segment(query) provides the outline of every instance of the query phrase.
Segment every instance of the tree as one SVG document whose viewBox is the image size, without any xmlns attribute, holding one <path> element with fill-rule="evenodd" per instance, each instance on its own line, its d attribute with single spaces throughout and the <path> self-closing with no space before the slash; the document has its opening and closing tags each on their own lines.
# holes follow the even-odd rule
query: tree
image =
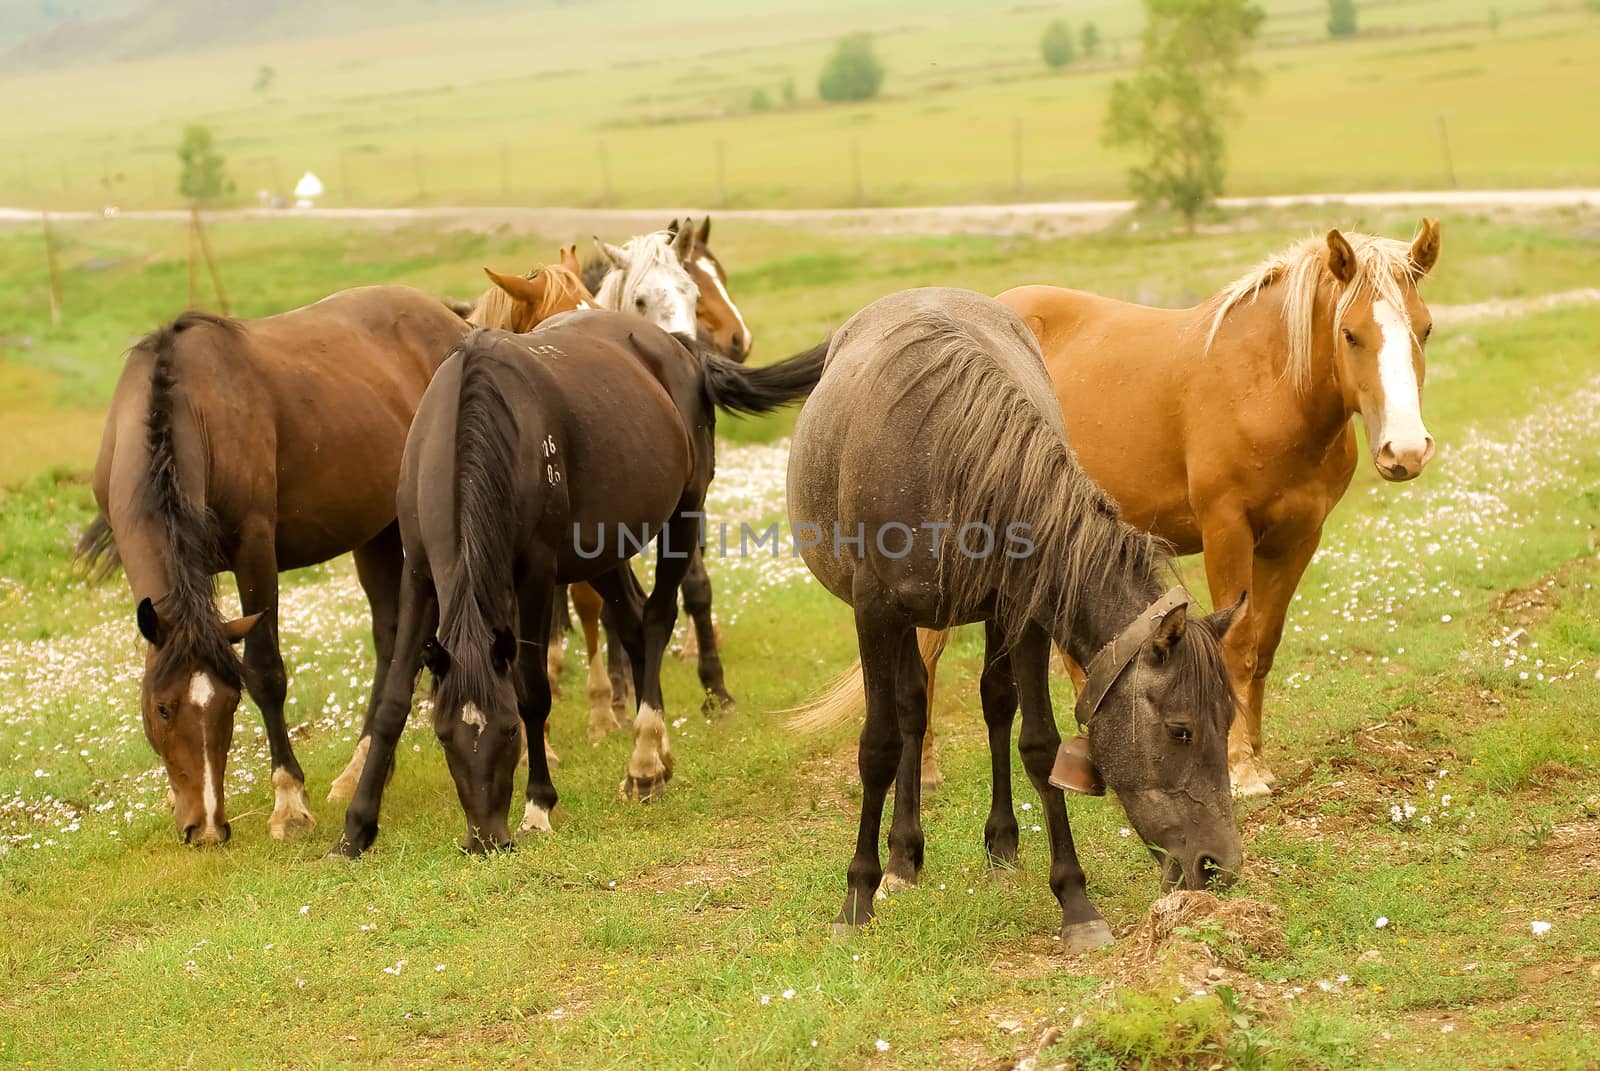
<svg viewBox="0 0 1600 1071">
<path fill-rule="evenodd" d="M 797 100 L 797 90 L 794 78 L 791 76 L 786 79 L 781 88 L 782 98 L 785 105 L 790 107 L 794 106 Z"/>
<path fill-rule="evenodd" d="M 1168 204 L 1182 214 L 1191 231 L 1200 212 L 1222 192 L 1226 169 L 1225 123 L 1234 115 L 1233 90 L 1254 81 L 1257 73 L 1245 63 L 1245 51 L 1259 31 L 1265 12 L 1252 0 L 1143 0 L 1146 16 L 1140 56 L 1133 76 L 1113 83 L 1102 136 L 1109 146 L 1133 146 L 1146 151 L 1146 160 L 1129 169 L 1132 190 L 1143 204 Z"/>
<path fill-rule="evenodd" d="M 877 56 L 870 36 L 865 34 L 852 34 L 841 39 L 825 63 L 818 82 L 819 95 L 825 100 L 833 102 L 868 100 L 877 96 L 884 77 L 884 68 Z"/>
<path fill-rule="evenodd" d="M 1358 15 L 1355 0 L 1329 0 L 1329 9 L 1328 30 L 1331 36 L 1340 37 L 1353 35 L 1357 32 Z"/>
<path fill-rule="evenodd" d="M 771 99 L 765 88 L 758 88 L 753 91 L 750 100 L 750 108 L 754 111 L 768 111 L 771 107 Z"/>
<path fill-rule="evenodd" d="M 1051 69 L 1059 69 L 1073 62 L 1075 54 L 1074 36 L 1065 20 L 1057 19 L 1050 22 L 1045 28 L 1040 41 L 1040 49 L 1045 62 Z"/>
<path fill-rule="evenodd" d="M 233 192 L 235 183 L 224 172 L 224 157 L 216 150 L 211 129 L 203 124 L 191 124 L 186 127 L 178 149 L 180 163 L 179 192 L 186 200 L 198 205 Z"/>
<path fill-rule="evenodd" d="M 275 78 L 275 69 L 267 65 L 261 65 L 258 69 L 254 83 L 252 88 L 254 92 L 263 93 L 269 89 Z"/>
<path fill-rule="evenodd" d="M 1100 35 L 1096 24 L 1092 21 L 1088 21 L 1082 27 L 1080 40 L 1081 50 L 1085 58 L 1092 58 L 1097 51 L 1100 41 Z"/>
</svg>

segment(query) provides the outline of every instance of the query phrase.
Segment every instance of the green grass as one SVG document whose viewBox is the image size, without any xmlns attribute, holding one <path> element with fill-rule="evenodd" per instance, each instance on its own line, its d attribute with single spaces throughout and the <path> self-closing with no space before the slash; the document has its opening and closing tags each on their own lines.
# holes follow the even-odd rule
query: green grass
<svg viewBox="0 0 1600 1071">
<path fill-rule="evenodd" d="M 692 666 L 671 659 L 665 683 L 679 769 L 667 798 L 645 810 L 615 800 L 628 742 L 587 743 L 578 666 L 553 716 L 564 817 L 555 834 L 490 860 L 457 855 L 461 818 L 440 752 L 422 723 L 408 731 L 373 853 L 354 866 L 322 861 L 341 814 L 320 796 L 349 753 L 370 656 L 363 608 L 346 561 L 291 575 L 283 596 L 295 737 L 321 826 L 283 845 L 266 838 L 265 750 L 253 710 L 240 712 L 228 782 L 234 841 L 220 852 L 180 848 L 159 805 L 164 787 L 135 715 L 138 645 L 121 580 L 89 586 L 69 573 L 65 548 L 88 512 L 76 431 L 0 459 L 21 477 L 0 494 L 0 782 L 0 1062 L 37 1066 L 454 1066 L 529 1061 L 580 1067 L 976 1067 L 1029 1052 L 1047 1025 L 1065 1031 L 1041 1059 L 1085 1067 L 1581 1067 L 1600 1059 L 1593 1024 L 1592 864 L 1600 806 L 1600 559 L 1600 435 L 1591 422 L 1600 311 L 1586 306 L 1519 319 L 1441 326 L 1431 347 L 1426 412 L 1442 453 L 1419 482 L 1382 487 L 1363 468 L 1297 598 L 1271 693 L 1267 730 L 1281 791 L 1240 809 L 1250 860 L 1238 893 L 1279 909 L 1284 943 L 1272 949 L 1207 926 L 1188 936 L 1230 954 L 1228 991 L 1194 999 L 1165 972 L 1127 975 L 1113 950 L 1068 963 L 1055 952 L 1043 841 L 1024 810 L 1022 867 L 996 876 L 981 857 L 988 767 L 975 705 L 979 642 L 964 633 L 944 660 L 938 725 L 947 786 L 925 802 L 929 862 L 920 888 L 889 901 L 869 934 L 829 942 L 859 806 L 849 734 L 796 739 L 775 712 L 811 696 L 855 653 L 847 610 L 808 580 L 714 562 L 735 718 L 710 725 L 698 715 Z M 899 287 L 949 281 L 988 290 L 1044 279 L 1164 302 L 1194 299 L 1317 222 L 1306 214 L 1259 214 L 1196 238 L 1114 230 L 1072 239 L 872 239 L 725 225 L 716 236 L 764 359 L 798 348 L 870 298 Z M 34 342 L 7 346 L 0 372 L 35 384 L 14 411 L 50 421 L 103 404 L 127 341 L 182 305 L 181 231 L 143 222 L 68 229 L 66 327 L 49 329 L 24 260 L 32 232 L 0 231 L 0 317 Z M 358 281 L 399 280 L 465 293 L 481 264 L 535 261 L 561 237 L 230 222 L 214 235 L 238 308 L 261 313 Z M 1446 255 L 1424 293 L 1435 306 L 1561 290 L 1593 280 L 1597 255 L 1570 218 L 1446 220 Z M 1073 799 L 1071 810 L 1093 897 L 1120 935 L 1136 925 L 1158 891 L 1155 873 L 1112 800 Z M 1382 213 L 1337 223 L 1397 233 L 1411 221 Z M 757 455 L 725 443 L 724 480 Z M 769 440 L 785 423 L 741 424 L 744 439 Z"/>
<path fill-rule="evenodd" d="M 1127 159 L 1099 143 L 1107 87 L 1136 53 L 1137 5 L 1130 0 L 1093 0 L 1066 12 L 1075 24 L 1094 16 L 1108 37 L 1101 59 L 1054 74 L 1043 68 L 1036 42 L 1050 11 L 960 3 L 789 6 L 758 15 L 721 0 L 649 14 L 611 2 L 485 16 L 477 12 L 354 32 L 199 50 L 0 79 L 0 94 L 29 103 L 0 117 L 0 203 L 80 207 L 173 205 L 177 143 L 184 122 L 212 124 L 246 203 L 262 188 L 286 195 L 304 169 L 323 177 L 331 204 L 487 203 L 754 206 L 843 205 L 858 200 L 854 158 L 859 154 L 860 198 L 873 204 L 1124 195 Z M 1600 78 L 1589 58 L 1600 41 L 1600 18 L 1522 0 L 1498 3 L 1503 28 L 1491 33 L 1486 12 L 1439 0 L 1388 4 L 1363 12 L 1364 36 L 1336 43 L 1326 38 L 1318 5 L 1274 0 L 1256 61 L 1264 74 L 1260 93 L 1246 99 L 1231 147 L 1230 192 L 1250 194 L 1444 186 L 1451 181 L 1440 146 L 1440 117 L 1448 124 L 1454 180 L 1467 187 L 1570 185 L 1600 181 L 1600 145 L 1572 133 L 1585 128 Z M 860 105 L 824 106 L 815 99 L 815 75 L 834 38 L 851 29 L 875 30 L 889 73 L 882 100 Z M 798 106 L 753 114 L 746 105 L 755 87 L 773 94 L 791 77 L 801 93 Z M 272 93 L 249 91 L 261 63 L 280 72 Z M 1020 184 L 1014 166 L 1016 130 L 1023 142 Z"/>
</svg>

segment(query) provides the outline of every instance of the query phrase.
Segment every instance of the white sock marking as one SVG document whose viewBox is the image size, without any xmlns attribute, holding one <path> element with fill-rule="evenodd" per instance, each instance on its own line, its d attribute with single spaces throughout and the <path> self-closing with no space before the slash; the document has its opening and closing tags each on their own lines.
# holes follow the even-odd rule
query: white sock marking
<svg viewBox="0 0 1600 1071">
<path fill-rule="evenodd" d="M 525 804 L 525 810 L 520 829 L 523 832 L 548 832 L 552 830 L 549 813 L 546 809 L 530 801 Z"/>
</svg>

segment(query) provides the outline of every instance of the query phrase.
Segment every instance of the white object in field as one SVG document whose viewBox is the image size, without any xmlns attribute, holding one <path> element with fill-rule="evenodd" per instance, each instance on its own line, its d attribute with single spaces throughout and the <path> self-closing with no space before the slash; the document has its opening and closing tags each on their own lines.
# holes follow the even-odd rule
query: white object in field
<svg viewBox="0 0 1600 1071">
<path fill-rule="evenodd" d="M 314 173 L 307 171 L 296 184 L 294 191 L 296 199 L 296 207 L 306 208 L 313 207 L 315 199 L 321 197 L 325 192 L 324 184 Z"/>
</svg>

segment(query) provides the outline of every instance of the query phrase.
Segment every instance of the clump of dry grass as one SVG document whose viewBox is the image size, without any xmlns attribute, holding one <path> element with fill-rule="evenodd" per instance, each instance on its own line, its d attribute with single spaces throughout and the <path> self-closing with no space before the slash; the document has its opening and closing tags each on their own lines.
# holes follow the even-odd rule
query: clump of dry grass
<svg viewBox="0 0 1600 1071">
<path fill-rule="evenodd" d="M 1210 893 L 1180 890 L 1168 894 L 1155 902 L 1132 934 L 1122 941 L 1110 960 L 1111 975 L 1122 983 L 1146 982 L 1157 976 L 1173 974 L 1184 980 L 1195 974 L 1205 975 L 1212 968 L 1242 970 L 1252 955 L 1278 955 L 1287 951 L 1278 907 L 1267 902 L 1248 898 L 1224 900 Z"/>
</svg>

